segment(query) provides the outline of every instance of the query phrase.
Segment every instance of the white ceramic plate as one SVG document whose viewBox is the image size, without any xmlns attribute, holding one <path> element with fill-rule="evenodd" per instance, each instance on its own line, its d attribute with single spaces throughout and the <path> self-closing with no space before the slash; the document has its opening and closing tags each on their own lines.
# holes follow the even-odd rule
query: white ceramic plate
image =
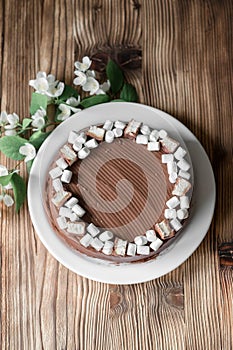
<svg viewBox="0 0 233 350">
<path fill-rule="evenodd" d="M 51 254 L 60 262 L 72 271 L 85 277 L 98 281 L 115 284 L 130 284 L 148 281 L 159 277 L 175 269 L 187 259 L 197 248 L 208 231 L 213 216 L 215 201 L 215 183 L 212 168 L 206 153 L 197 139 L 184 125 L 169 115 L 157 109 L 145 105 L 132 103 L 111 102 L 87 109 L 71 117 L 56 128 L 44 143 L 40 149 L 32 167 L 28 187 L 28 201 L 31 218 L 36 231 L 40 239 Z M 166 129 L 170 135 L 179 134 L 186 144 L 192 160 L 194 175 L 194 188 L 192 200 L 192 208 L 190 212 L 190 218 L 182 233 L 172 245 L 154 260 L 142 263 L 132 264 L 122 264 L 117 266 L 104 263 L 100 260 L 94 260 L 84 256 L 70 249 L 57 235 L 52 229 L 47 219 L 43 205 L 42 196 L 49 166 L 62 145 L 67 142 L 69 131 L 74 130 L 79 130 L 93 124 L 103 123 L 106 119 L 117 120 L 128 120 L 132 118 L 142 121 L 152 127 Z"/>
</svg>

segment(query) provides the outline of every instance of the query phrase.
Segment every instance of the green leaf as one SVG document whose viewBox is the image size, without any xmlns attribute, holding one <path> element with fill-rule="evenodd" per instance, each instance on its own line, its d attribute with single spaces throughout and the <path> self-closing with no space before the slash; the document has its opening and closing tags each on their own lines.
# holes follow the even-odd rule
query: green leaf
<svg viewBox="0 0 233 350">
<path fill-rule="evenodd" d="M 20 137 L 18 136 L 5 136 L 1 138 L 0 139 L 0 151 L 2 151 L 7 157 L 12 159 L 15 160 L 20 160 L 24 159 L 25 156 L 21 155 L 19 152 L 19 148 L 29 141 L 28 140 Z"/>
<path fill-rule="evenodd" d="M 124 101 L 131 102 L 136 102 L 138 100 L 138 96 L 135 87 L 134 88 L 131 84 L 125 83 L 122 90 L 120 94 L 120 98 L 124 100 Z"/>
<path fill-rule="evenodd" d="M 34 159 L 31 159 L 33 160 L 28 160 L 30 161 L 26 162 L 26 166 L 28 174 L 30 174 L 31 169 Z"/>
<path fill-rule="evenodd" d="M 29 142 L 37 149 L 39 149 L 42 144 L 49 135 L 51 132 L 52 131 L 47 132 L 43 132 L 39 130 L 39 131 L 36 132 L 32 134 L 30 138 L 29 137 Z"/>
<path fill-rule="evenodd" d="M 31 115 L 35 114 L 37 110 L 41 107 L 45 109 L 46 111 L 48 100 L 46 95 L 44 95 L 37 93 L 33 92 L 35 93 L 32 93 L 32 97 L 30 107 L 30 113 Z"/>
<path fill-rule="evenodd" d="M 80 104 L 83 108 L 87 108 L 95 105 L 108 102 L 110 99 L 109 95 L 95 95 L 97 96 L 93 96 L 83 99 L 80 103 Z"/>
<path fill-rule="evenodd" d="M 11 174 L 10 174 L 3 176 L 0 177 L 0 184 L 3 186 L 7 186 L 9 183 L 13 174 L 12 172 Z"/>
<path fill-rule="evenodd" d="M 107 76 L 109 80 L 111 85 L 111 89 L 113 93 L 117 93 L 121 88 L 123 84 L 124 80 L 122 71 L 119 67 L 114 61 L 110 60 L 109 59 L 106 69 Z"/>
<path fill-rule="evenodd" d="M 59 102 L 60 100 L 65 101 L 69 98 L 72 97 L 78 98 L 79 96 L 78 92 L 72 87 L 68 85 L 65 85 L 65 87 L 62 94 L 59 98 Z"/>
<path fill-rule="evenodd" d="M 24 118 L 22 124 L 22 128 L 25 129 L 31 124 L 32 120 L 33 119 L 28 118 Z"/>
<path fill-rule="evenodd" d="M 21 176 L 16 173 L 13 173 L 12 177 L 10 182 L 13 188 L 14 196 L 16 207 L 16 212 L 18 212 L 26 197 L 26 185 L 24 180 Z"/>
<path fill-rule="evenodd" d="M 123 99 L 113 99 L 115 100 L 111 100 L 111 102 L 125 102 L 125 100 Z"/>
</svg>

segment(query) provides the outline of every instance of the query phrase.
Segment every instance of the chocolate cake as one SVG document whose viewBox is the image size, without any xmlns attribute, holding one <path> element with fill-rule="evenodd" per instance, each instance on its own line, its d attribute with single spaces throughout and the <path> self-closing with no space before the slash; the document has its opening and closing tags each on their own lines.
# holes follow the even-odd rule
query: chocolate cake
<svg viewBox="0 0 233 350">
<path fill-rule="evenodd" d="M 46 183 L 46 190 L 45 205 L 49 220 L 54 230 L 69 246 L 80 254 L 116 263 L 122 263 L 142 261 L 153 258 L 174 241 L 179 234 L 188 216 L 192 188 L 189 163 L 186 159 L 187 151 L 164 130 L 156 130 L 135 120 L 128 122 L 107 120 L 103 125 L 91 126 L 85 130 L 70 132 L 67 142 L 60 150 L 50 169 Z"/>
</svg>

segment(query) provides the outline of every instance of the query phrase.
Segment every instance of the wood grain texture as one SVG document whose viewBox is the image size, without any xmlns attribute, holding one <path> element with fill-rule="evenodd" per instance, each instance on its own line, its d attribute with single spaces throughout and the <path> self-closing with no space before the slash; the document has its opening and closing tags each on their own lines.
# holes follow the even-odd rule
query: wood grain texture
<svg viewBox="0 0 233 350">
<path fill-rule="evenodd" d="M 86 54 L 92 56 L 97 68 L 101 71 L 108 55 L 114 58 L 122 67 L 128 80 L 136 86 L 141 102 L 160 108 L 170 113 L 190 128 L 204 146 L 213 164 L 217 187 L 217 198 L 215 216 L 206 238 L 194 254 L 181 267 L 161 278 L 147 283 L 130 286 L 107 285 L 91 281 L 76 275 L 58 263 L 46 250 L 37 237 L 32 225 L 26 204 L 17 216 L 12 209 L 0 208 L 1 272 L 1 349 L 91 350 L 95 349 L 150 350 L 220 349 L 229 350 L 233 348 L 233 291 L 232 254 L 233 231 L 232 226 L 232 191 L 233 187 L 232 166 L 232 73 L 233 65 L 232 30 L 233 6 L 231 0 L 160 0 L 156 1 L 122 0 L 57 0 L 17 0 L 0 1 L 0 22 L 1 110 L 18 113 L 21 117 L 28 116 L 31 90 L 28 86 L 28 80 L 34 78 L 39 69 L 55 74 L 61 80 L 72 83 L 74 62 Z M 0 163 L 12 167 L 13 163 L 0 156 Z"/>
</svg>

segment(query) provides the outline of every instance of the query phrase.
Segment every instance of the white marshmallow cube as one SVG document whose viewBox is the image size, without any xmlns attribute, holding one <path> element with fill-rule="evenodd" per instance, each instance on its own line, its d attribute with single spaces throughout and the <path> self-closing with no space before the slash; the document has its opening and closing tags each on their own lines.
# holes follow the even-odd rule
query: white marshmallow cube
<svg viewBox="0 0 233 350">
<path fill-rule="evenodd" d="M 111 255 L 113 250 L 114 243 L 111 241 L 105 241 L 102 251 L 105 255 Z"/>
<path fill-rule="evenodd" d="M 143 246 L 137 245 L 137 254 L 142 255 L 149 255 L 150 253 L 150 247 L 148 246 Z"/>
<path fill-rule="evenodd" d="M 59 217 L 56 219 L 58 224 L 59 228 L 62 229 L 62 230 L 67 228 L 67 222 L 65 218 L 66 217 L 60 216 L 62 217 Z"/>
<path fill-rule="evenodd" d="M 184 149 L 180 146 L 179 146 L 174 154 L 174 156 L 177 160 L 181 160 L 187 153 L 185 149 Z"/>
<path fill-rule="evenodd" d="M 176 232 L 180 230 L 182 227 L 182 225 L 178 219 L 172 219 L 170 222 L 170 224 L 172 227 Z"/>
<path fill-rule="evenodd" d="M 90 244 L 92 248 L 93 247 L 96 251 L 99 251 L 103 248 L 104 244 L 102 241 L 100 241 L 97 237 L 93 239 Z"/>
<path fill-rule="evenodd" d="M 177 164 L 178 167 L 182 170 L 186 172 L 190 169 L 190 165 L 185 159 L 181 159 Z"/>
<path fill-rule="evenodd" d="M 179 209 L 177 212 L 177 217 L 179 220 L 183 220 L 187 218 L 188 218 L 188 210 L 186 209 Z"/>
<path fill-rule="evenodd" d="M 166 203 L 166 205 L 167 205 L 169 209 L 173 209 L 177 207 L 180 203 L 179 199 L 177 198 L 179 197 L 174 196 L 170 198 Z"/>
<path fill-rule="evenodd" d="M 63 173 L 60 167 L 56 167 L 52 169 L 49 171 L 50 178 L 51 177 L 53 179 L 60 177 L 62 174 Z"/>
<path fill-rule="evenodd" d="M 174 160 L 174 158 L 173 154 L 162 154 L 161 159 L 162 163 L 165 164 L 171 162 L 175 161 Z"/>
<path fill-rule="evenodd" d="M 71 192 L 67 192 L 63 190 L 58 192 L 57 192 L 53 198 L 51 200 L 54 205 L 59 208 L 61 206 L 68 200 L 71 194 L 69 193 Z"/>
<path fill-rule="evenodd" d="M 91 243 L 93 239 L 91 235 L 87 234 L 83 236 L 80 240 L 80 244 L 85 247 L 88 247 Z"/>
<path fill-rule="evenodd" d="M 70 183 L 72 177 L 72 173 L 71 171 L 66 169 L 67 170 L 64 170 L 62 175 L 61 177 L 61 181 L 65 183 Z"/>
<path fill-rule="evenodd" d="M 68 145 L 64 145 L 60 150 L 61 153 L 69 165 L 71 165 L 77 160 L 77 156 L 73 149 L 69 146 Z"/>
<path fill-rule="evenodd" d="M 179 142 L 167 136 L 167 137 L 162 138 L 161 143 L 165 152 L 168 153 L 174 153 L 178 146 L 179 146 Z"/>
<path fill-rule="evenodd" d="M 98 142 L 93 138 L 91 139 L 84 143 L 86 144 L 83 145 L 89 149 L 93 149 L 98 147 Z"/>
<path fill-rule="evenodd" d="M 134 238 L 134 241 L 136 245 L 143 245 L 147 244 L 148 241 L 146 237 L 144 236 L 138 236 Z"/>
<path fill-rule="evenodd" d="M 90 153 L 90 149 L 86 147 L 83 147 L 78 153 L 78 158 L 81 159 L 85 159 Z"/>
<path fill-rule="evenodd" d="M 150 135 L 151 131 L 149 126 L 147 125 L 142 125 L 140 129 L 140 132 L 144 135 Z"/>
<path fill-rule="evenodd" d="M 68 143 L 69 143 L 73 144 L 77 138 L 78 135 L 77 132 L 73 131 L 70 131 L 68 138 Z"/>
<path fill-rule="evenodd" d="M 100 232 L 100 230 L 92 223 L 90 223 L 87 227 L 88 234 L 89 232 L 93 238 L 94 237 L 97 236 Z"/>
<path fill-rule="evenodd" d="M 124 256 L 126 251 L 127 241 L 117 238 L 114 243 L 114 246 L 116 254 L 119 255 Z"/>
<path fill-rule="evenodd" d="M 59 192 L 63 190 L 63 186 L 61 180 L 58 178 L 57 178 L 53 180 L 52 183 L 53 187 L 56 192 Z"/>
<path fill-rule="evenodd" d="M 107 131 L 106 132 L 105 137 L 105 141 L 108 143 L 112 143 L 114 139 L 115 136 L 113 131 L 109 130 Z"/>
<path fill-rule="evenodd" d="M 117 136 L 117 138 L 122 136 L 123 134 L 123 130 L 119 128 L 114 128 L 113 131 L 116 138 Z"/>
<path fill-rule="evenodd" d="M 183 209 L 189 209 L 190 207 L 190 201 L 188 196 L 181 196 L 180 199 L 180 208 Z"/>
<path fill-rule="evenodd" d="M 82 149 L 82 145 L 84 145 L 80 142 L 79 142 L 76 140 L 73 144 L 73 149 L 77 152 L 81 150 Z"/>
<path fill-rule="evenodd" d="M 176 173 L 177 171 L 177 167 L 176 162 L 172 161 L 173 162 L 168 162 L 167 165 L 167 171 L 169 175 L 172 173 Z"/>
<path fill-rule="evenodd" d="M 72 210 L 78 217 L 82 217 L 86 212 L 85 211 L 79 204 L 75 204 L 72 208 Z"/>
<path fill-rule="evenodd" d="M 142 144 L 144 145 L 148 144 L 148 135 L 144 135 L 141 134 L 137 135 L 136 139 L 136 143 L 138 144 Z"/>
<path fill-rule="evenodd" d="M 106 120 L 103 126 L 103 129 L 107 131 L 112 129 L 113 125 L 113 122 L 109 120 Z"/>
<path fill-rule="evenodd" d="M 152 130 L 149 136 L 149 140 L 153 142 L 157 141 L 159 137 L 159 131 L 155 129 L 153 130 Z"/>
<path fill-rule="evenodd" d="M 155 251 L 157 251 L 159 248 L 163 243 L 163 241 L 158 238 L 150 244 L 150 248 Z"/>
<path fill-rule="evenodd" d="M 157 238 L 155 231 L 152 229 L 147 231 L 146 232 L 146 236 L 148 241 L 151 242 L 155 241 Z"/>
<path fill-rule="evenodd" d="M 173 184 L 176 182 L 177 176 L 178 178 L 177 172 L 171 172 L 171 174 L 169 176 L 169 182 Z"/>
<path fill-rule="evenodd" d="M 180 178 L 181 177 L 185 179 L 188 180 L 189 180 L 191 176 L 190 173 L 182 170 L 180 170 L 178 174 Z"/>
<path fill-rule="evenodd" d="M 56 161 L 56 165 L 63 170 L 67 168 L 68 168 L 69 164 L 63 159 L 65 158 L 60 158 Z"/>
<path fill-rule="evenodd" d="M 85 231 L 85 223 L 82 222 L 78 223 L 73 223 L 69 222 L 68 225 L 67 232 L 74 234 L 80 235 L 84 235 Z"/>
<path fill-rule="evenodd" d="M 117 120 L 114 124 L 115 128 L 119 128 L 123 130 L 126 126 L 126 123 L 125 123 L 121 121 Z"/>
<path fill-rule="evenodd" d="M 174 209 L 165 209 L 164 213 L 164 217 L 167 219 L 175 219 L 177 215 L 176 212 L 176 210 Z"/>
<path fill-rule="evenodd" d="M 127 249 L 127 255 L 130 256 L 135 256 L 136 254 L 137 247 L 136 244 L 132 243 L 129 243 Z"/>
<path fill-rule="evenodd" d="M 166 138 L 168 134 L 167 133 L 165 130 L 161 129 L 159 132 L 159 137 L 162 139 Z"/>
<path fill-rule="evenodd" d="M 113 233 L 110 231 L 106 231 L 102 232 L 99 236 L 99 239 L 104 242 L 108 240 L 111 240 L 113 237 Z"/>
<path fill-rule="evenodd" d="M 83 132 L 81 132 L 81 133 L 77 135 L 77 137 L 75 141 L 75 143 L 79 143 L 84 144 L 86 141 L 87 137 L 85 133 Z"/>
<path fill-rule="evenodd" d="M 78 203 L 78 199 L 74 197 L 71 197 L 65 204 L 65 205 L 67 208 L 71 208 L 76 204 Z"/>
<path fill-rule="evenodd" d="M 191 186 L 190 182 L 185 179 L 178 177 L 175 185 L 174 186 L 174 190 L 173 188 L 172 194 L 176 196 L 182 196 L 184 195 L 190 190 Z"/>
<path fill-rule="evenodd" d="M 72 211 L 70 208 L 65 207 L 61 207 L 59 210 L 59 215 L 70 219 L 71 222 L 78 221 L 79 219 L 75 213 L 73 212 Z"/>
<path fill-rule="evenodd" d="M 155 141 L 156 142 L 148 142 L 147 146 L 147 150 L 150 151 L 159 151 L 160 149 L 160 143 Z"/>
</svg>

